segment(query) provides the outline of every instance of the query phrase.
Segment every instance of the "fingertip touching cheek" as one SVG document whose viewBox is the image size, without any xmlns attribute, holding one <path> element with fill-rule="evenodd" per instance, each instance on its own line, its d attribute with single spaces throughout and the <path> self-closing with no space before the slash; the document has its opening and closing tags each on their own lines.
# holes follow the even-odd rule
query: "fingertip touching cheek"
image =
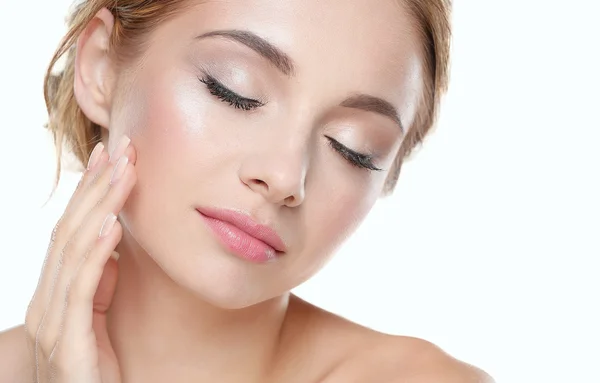
<svg viewBox="0 0 600 383">
<path fill-rule="evenodd" d="M 138 125 L 133 141 L 138 151 L 138 183 L 127 218 L 138 243 L 148 251 L 174 280 L 206 297 L 212 294 L 203 288 L 216 278 L 213 270 L 221 270 L 238 289 L 233 288 L 228 305 L 242 305 L 258 298 L 267 299 L 293 288 L 316 272 L 347 236 L 355 230 L 376 201 L 415 112 L 420 89 L 421 71 L 415 34 L 409 34 L 411 19 L 395 2 L 358 0 L 350 2 L 293 1 L 261 0 L 248 7 L 247 2 L 208 2 L 193 8 L 158 28 L 149 42 L 114 125 Z M 287 245 L 286 253 L 262 266 L 238 259 L 199 222 L 197 207 L 208 207 L 241 212 L 275 231 Z"/>
</svg>

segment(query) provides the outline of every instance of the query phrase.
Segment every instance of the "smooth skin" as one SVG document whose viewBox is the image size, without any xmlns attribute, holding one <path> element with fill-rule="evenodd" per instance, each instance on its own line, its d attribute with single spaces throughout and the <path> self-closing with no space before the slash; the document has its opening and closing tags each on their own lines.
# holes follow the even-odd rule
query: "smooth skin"
<svg viewBox="0 0 600 383">
<path fill-rule="evenodd" d="M 247 1 L 201 2 L 157 28 L 140 58 L 125 69 L 117 67 L 107 51 L 115 20 L 107 10 L 100 11 L 78 40 L 74 90 L 79 105 L 87 117 L 104 129 L 102 159 L 86 171 L 57 228 L 37 290 L 27 314 L 26 325 L 0 334 L 0 381 L 55 383 L 217 382 L 222 383 L 379 383 L 474 383 L 491 381 L 484 372 L 454 359 L 424 340 L 381 334 L 319 309 L 288 292 L 316 273 L 363 220 L 379 196 L 404 135 L 395 120 L 344 101 L 355 94 L 368 94 L 386 100 L 397 108 L 404 126 L 411 126 L 422 81 L 418 40 L 409 14 L 394 1 L 325 2 L 317 0 L 255 0 L 250 8 Z M 242 210 L 278 232 L 289 248 L 275 263 L 257 266 L 228 253 L 198 218 L 197 206 Z M 220 30 L 246 30 L 265 39 L 287 55 L 296 70 L 286 74 L 246 45 L 224 37 L 199 37 Z M 240 110 L 214 96 L 215 88 L 207 89 L 207 72 L 228 88 L 249 99 L 261 100 L 259 108 Z M 379 171 L 368 170 L 351 163 L 330 139 L 353 150 L 372 153 Z M 123 136 L 131 137 L 124 154 L 129 159 L 123 176 L 115 183 L 109 182 L 124 145 Z M 111 230 L 100 236 L 111 213 L 120 217 Z M 120 255 L 118 262 L 111 256 L 115 249 Z"/>
<path fill-rule="evenodd" d="M 98 145 L 87 169 L 53 234 L 39 283 L 28 310 L 26 324 L 0 333 L 0 358 L 5 362 L 0 370 L 2 381 L 18 383 L 110 383 L 133 382 L 122 378 L 118 359 L 113 348 L 107 327 L 107 312 L 111 305 L 117 284 L 118 256 L 114 250 L 122 236 L 122 227 L 117 220 L 109 230 L 106 223 L 120 212 L 136 181 L 135 164 L 136 152 L 125 138 L 110 158 L 102 144 Z M 293 333 L 301 333 L 304 338 L 285 342 L 288 332 L 283 332 L 280 341 L 289 348 L 280 352 L 287 357 L 273 359 L 272 371 L 256 382 L 361 383 L 365 382 L 448 383 L 491 383 L 492 379 L 482 371 L 452 358 L 433 345 L 420 339 L 385 335 L 362 327 L 304 302 L 295 297 L 290 298 L 286 327 Z M 206 382 L 188 376 L 184 381 Z M 311 323 L 310 330 L 306 326 L 298 323 Z"/>
<path fill-rule="evenodd" d="M 30 381 L 33 377 L 35 382 L 120 382 L 118 362 L 107 334 L 106 312 L 110 306 L 117 282 L 117 255 L 114 251 L 122 236 L 122 227 L 116 219 L 136 181 L 134 166 L 136 156 L 126 137 L 116 149 L 110 159 L 102 143 L 96 146 L 87 168 L 62 217 L 54 230 L 40 280 L 27 312 L 25 325 L 22 329 L 27 340 L 27 358 L 8 366 L 12 368 L 21 367 L 21 372 L 8 381 Z M 13 349 L 8 352 L 3 348 L 10 345 L 11 331 L 3 335 L 2 357 L 10 359 L 21 355 Z M 24 379 L 28 374 L 20 375 L 26 371 L 34 375 Z"/>
</svg>

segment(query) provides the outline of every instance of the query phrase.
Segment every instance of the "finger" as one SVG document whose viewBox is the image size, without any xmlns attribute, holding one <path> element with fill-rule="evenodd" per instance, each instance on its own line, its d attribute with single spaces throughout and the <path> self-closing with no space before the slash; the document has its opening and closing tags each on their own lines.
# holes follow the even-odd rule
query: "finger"
<svg viewBox="0 0 600 383">
<path fill-rule="evenodd" d="M 74 378 L 73 372 L 79 370 L 84 366 L 94 364 L 94 358 L 90 359 L 90 354 L 85 351 L 82 346 L 94 344 L 99 348 L 99 341 L 110 342 L 105 327 L 105 313 L 99 314 L 93 311 L 93 302 L 94 290 L 103 294 L 110 294 L 110 301 L 115 290 L 117 279 L 117 262 L 110 256 L 116 252 L 112 251 L 122 237 L 122 228 L 117 220 L 114 226 L 102 238 L 98 238 L 98 244 L 90 253 L 88 258 L 80 264 L 75 276 L 66 290 L 66 299 L 64 303 L 63 318 L 59 335 L 50 351 L 44 351 L 42 361 L 47 362 L 50 366 L 41 365 L 41 370 L 49 371 L 61 379 L 71 381 L 88 381 Z M 94 320 L 98 315 L 102 315 L 103 333 L 100 337 L 96 336 L 94 325 Z M 108 309 L 110 302 L 106 300 Z"/>
<path fill-rule="evenodd" d="M 63 345 L 61 352 L 67 358 L 75 350 L 67 348 L 92 335 L 93 317 L 101 312 L 94 312 L 94 299 L 99 293 L 103 295 L 101 299 L 103 300 L 102 315 L 104 315 L 109 306 L 116 286 L 117 278 L 117 263 L 109 260 L 122 235 L 122 227 L 117 220 L 110 232 L 104 237 L 99 239 L 98 244 L 81 265 L 71 283 L 66 298 L 66 307 L 63 330 L 60 341 Z M 61 359 L 63 355 L 57 355 L 58 363 L 69 363 Z M 100 283 L 104 276 L 104 286 L 100 290 Z"/>
<path fill-rule="evenodd" d="M 108 350 L 112 349 L 106 325 L 106 314 L 111 305 L 116 290 L 118 279 L 118 253 L 113 252 L 105 266 L 97 289 L 93 299 L 93 310 L 92 327 L 96 336 L 97 345 L 99 349 Z"/>
<path fill-rule="evenodd" d="M 123 136 L 116 146 L 113 152 L 109 155 L 108 151 L 102 149 L 105 148 L 101 142 L 94 150 L 98 153 L 92 153 L 89 163 L 83 178 L 84 180 L 81 187 L 76 190 L 72 199 L 65 210 L 65 214 L 66 218 L 76 218 L 72 221 L 81 222 L 77 219 L 80 215 L 87 212 L 86 206 L 90 199 L 88 189 L 98 182 L 101 173 L 102 165 L 106 166 L 105 162 L 114 167 L 122 157 L 127 157 L 130 164 L 135 164 L 137 157 L 134 147 L 131 145 L 131 141 L 128 136 Z M 73 231 L 66 229 L 66 235 L 68 238 Z M 96 199 L 92 196 L 90 200 L 94 201 Z M 81 205 L 85 205 L 82 210 Z M 104 183 L 100 182 L 101 186 Z"/>
<path fill-rule="evenodd" d="M 52 294 L 53 285 L 62 267 L 62 262 L 63 250 L 77 228 L 82 222 L 85 215 L 89 214 L 90 208 L 83 207 L 81 200 L 76 203 L 80 208 L 80 210 L 70 214 L 65 213 L 53 230 L 47 253 L 37 287 L 28 309 L 26 321 L 30 333 L 37 330 Z M 103 180 L 98 183 L 107 183 L 112 171 L 107 161 L 108 156 L 105 152 L 100 160 L 105 162 L 102 164 L 98 164 Z M 98 185 L 93 190 L 89 190 L 88 199 L 93 198 L 100 199 L 101 191 L 106 189 L 106 186 Z M 72 205 L 73 201 L 69 203 Z"/>
<path fill-rule="evenodd" d="M 122 153 L 121 151 L 122 149 L 118 147 L 117 148 L 114 153 L 116 153 L 111 161 L 116 162 L 120 157 L 121 156 L 126 156 L 131 164 L 135 165 L 137 161 L 137 153 L 134 146 L 130 144 L 126 146 L 124 146 L 125 144 L 121 142 L 120 146 L 121 145 L 125 147 L 124 151 Z"/>
<path fill-rule="evenodd" d="M 61 265 L 62 251 L 90 211 L 97 205 L 104 195 L 110 184 L 110 180 L 116 164 L 108 162 L 109 156 L 100 143 L 95 149 L 98 159 L 90 159 L 90 168 L 83 177 L 87 179 L 82 182 L 69 203 L 63 216 L 55 228 L 41 275 L 30 309 L 31 313 L 30 318 L 40 317 L 51 296 L 51 286 Z M 116 157 L 120 153 L 136 158 L 135 151 L 131 145 L 124 147 L 129 144 L 129 138 L 124 138 L 113 153 Z M 37 291 L 43 292 L 41 297 Z M 34 323 L 29 326 L 34 328 Z M 33 318 L 31 322 L 35 322 Z"/>
<path fill-rule="evenodd" d="M 66 233 L 70 232 L 68 221 L 74 218 L 72 218 L 65 212 L 53 230 L 51 236 L 50 241 L 35 291 L 27 309 L 25 321 L 25 325 L 27 333 L 32 345 L 36 339 L 41 321 L 51 296 L 53 283 L 56 279 L 61 267 L 61 253 L 66 244 L 68 238 Z M 97 177 L 93 174 L 108 172 L 110 168 L 108 165 L 108 154 L 103 150 L 103 146 L 100 144 L 95 149 L 97 158 L 95 166 L 88 172 L 82 178 L 90 178 L 90 180 L 80 182 L 79 189 L 91 182 L 91 177 Z M 72 198 L 69 205 L 77 204 Z M 59 227 L 63 234 L 59 235 Z"/>
<path fill-rule="evenodd" d="M 93 298 L 93 312 L 104 314 L 110 306 L 115 292 L 118 278 L 118 262 L 119 254 L 115 251 L 113 251 L 105 266 L 96 291 Z"/>
<path fill-rule="evenodd" d="M 103 144 L 99 143 L 95 149 L 96 153 L 92 153 L 88 167 L 84 173 L 81 183 L 74 193 L 66 208 L 57 232 L 57 238 L 60 242 L 61 237 L 70 238 L 85 216 L 98 199 L 98 193 L 103 194 L 110 178 L 106 176 L 106 171 L 110 172 L 121 157 L 127 154 L 135 157 L 135 152 L 130 144 L 130 139 L 124 135 L 111 155 L 105 150 Z M 97 155 L 97 159 L 92 158 Z"/>
<path fill-rule="evenodd" d="M 107 178 L 102 178 L 104 170 L 113 168 L 121 157 L 127 154 L 135 157 L 135 152 L 130 144 L 130 139 L 125 135 L 119 142 L 116 148 L 110 156 L 106 150 L 102 150 L 97 163 L 84 173 L 82 184 L 76 190 L 65 210 L 64 218 L 60 220 L 64 222 L 59 228 L 58 233 L 58 237 L 64 236 L 70 238 L 76 228 L 81 221 L 82 215 L 85 216 L 90 208 L 89 203 L 99 198 L 93 194 L 102 193 L 102 188 L 107 186 Z M 89 162 L 93 162 L 92 157 Z M 75 223 L 75 225 L 70 225 L 70 223 Z"/>
<path fill-rule="evenodd" d="M 43 348 L 48 349 L 56 341 L 63 318 L 63 312 L 68 289 L 80 266 L 99 243 L 99 235 L 104 236 L 116 223 L 116 215 L 122 208 L 135 182 L 135 173 L 132 165 L 123 156 L 115 168 L 115 176 L 122 172 L 119 181 L 113 184 L 104 198 L 90 213 L 83 224 L 69 243 L 64 249 L 59 273 L 52 289 L 52 295 L 42 322 L 43 332 L 38 335 Z"/>
</svg>

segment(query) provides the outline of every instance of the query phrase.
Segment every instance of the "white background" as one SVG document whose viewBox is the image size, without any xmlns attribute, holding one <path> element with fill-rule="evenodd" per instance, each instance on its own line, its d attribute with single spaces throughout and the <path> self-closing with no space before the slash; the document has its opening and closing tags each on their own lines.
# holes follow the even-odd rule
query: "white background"
<svg viewBox="0 0 600 383">
<path fill-rule="evenodd" d="M 500 382 L 600 382 L 600 265 L 600 203 L 599 47 L 600 29 L 598 1 L 459 0 L 455 2 L 452 82 L 438 128 L 414 160 L 405 167 L 396 194 L 380 203 L 356 235 L 322 273 L 296 291 L 304 298 L 366 325 L 388 332 L 425 337 L 457 357 L 484 368 Z M 29 299 L 34 289 L 51 231 L 79 177 L 67 173 L 55 197 L 44 207 L 54 176 L 54 154 L 50 139 L 41 127 L 46 118 L 42 94 L 43 71 L 62 33 L 68 1 L 0 1 L 0 213 L 0 330 L 21 323 Z"/>
</svg>

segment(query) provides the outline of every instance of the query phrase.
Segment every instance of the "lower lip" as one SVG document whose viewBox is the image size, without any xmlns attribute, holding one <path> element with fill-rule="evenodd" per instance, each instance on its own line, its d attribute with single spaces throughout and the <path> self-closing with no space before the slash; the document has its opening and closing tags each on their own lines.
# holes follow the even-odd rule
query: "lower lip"
<svg viewBox="0 0 600 383">
<path fill-rule="evenodd" d="M 262 241 L 250 235 L 231 224 L 205 215 L 200 213 L 201 216 L 215 235 L 226 248 L 236 255 L 243 259 L 256 263 L 266 263 L 275 260 L 277 254 L 276 250 Z"/>
</svg>

